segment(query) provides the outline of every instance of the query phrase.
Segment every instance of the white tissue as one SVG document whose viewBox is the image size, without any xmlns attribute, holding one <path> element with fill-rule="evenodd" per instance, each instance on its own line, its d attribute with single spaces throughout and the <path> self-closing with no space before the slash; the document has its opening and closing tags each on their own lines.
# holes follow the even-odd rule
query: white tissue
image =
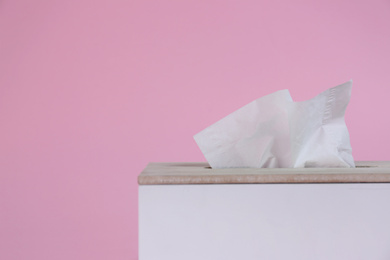
<svg viewBox="0 0 390 260">
<path fill-rule="evenodd" d="M 350 96 L 352 80 L 336 87 L 329 89 L 312 99 L 302 102 L 293 102 L 287 89 L 278 91 L 258 99 L 241 108 L 215 123 L 194 136 L 196 142 L 212 168 L 242 168 L 246 167 L 255 168 L 318 167 L 354 167 L 354 161 L 352 157 L 348 131 L 344 121 L 344 115 Z"/>
<path fill-rule="evenodd" d="M 243 167 L 262 168 L 289 167 L 290 163 L 290 156 L 289 145 L 290 139 L 288 130 L 289 126 L 288 119 L 288 114 L 286 108 L 292 101 L 291 97 L 288 90 L 282 90 L 260 98 L 248 104 L 222 119 L 194 136 L 195 139 L 202 152 L 212 168 L 236 168 Z"/>
<path fill-rule="evenodd" d="M 345 111 L 350 99 L 352 84 L 352 80 L 343 84 L 327 90 L 315 97 L 309 100 L 301 102 L 293 102 L 288 105 L 291 146 L 292 167 L 296 168 L 307 167 L 355 167 L 352 152 L 348 130 L 344 120 Z"/>
</svg>

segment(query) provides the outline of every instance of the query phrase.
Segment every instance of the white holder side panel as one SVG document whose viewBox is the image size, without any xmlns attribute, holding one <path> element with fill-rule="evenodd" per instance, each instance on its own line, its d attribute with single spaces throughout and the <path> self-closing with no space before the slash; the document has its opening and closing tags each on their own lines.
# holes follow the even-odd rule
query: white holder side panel
<svg viewBox="0 0 390 260">
<path fill-rule="evenodd" d="M 139 260 L 231 260 L 284 260 L 288 259 L 309 260 L 390 260 L 390 183 L 380 183 L 378 184 L 244 184 L 220 185 L 139 185 Z"/>
</svg>

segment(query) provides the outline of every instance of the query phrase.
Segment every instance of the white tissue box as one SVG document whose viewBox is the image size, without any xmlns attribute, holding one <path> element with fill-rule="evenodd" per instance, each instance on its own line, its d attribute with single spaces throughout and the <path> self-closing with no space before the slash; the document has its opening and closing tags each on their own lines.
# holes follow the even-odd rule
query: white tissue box
<svg viewBox="0 0 390 260">
<path fill-rule="evenodd" d="M 207 163 L 150 163 L 138 178 L 139 186 L 139 260 L 261 260 L 291 259 L 308 260 L 319 259 L 346 260 L 352 259 L 389 260 L 390 254 L 390 162 L 356 162 L 357 168 L 330 168 L 218 169 L 210 169 Z"/>
</svg>

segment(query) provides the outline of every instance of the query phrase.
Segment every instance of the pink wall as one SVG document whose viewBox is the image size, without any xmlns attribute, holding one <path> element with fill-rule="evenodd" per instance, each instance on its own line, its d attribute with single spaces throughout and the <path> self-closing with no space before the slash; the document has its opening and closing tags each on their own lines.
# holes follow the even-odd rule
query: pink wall
<svg viewBox="0 0 390 260">
<path fill-rule="evenodd" d="M 354 79 L 354 87 L 347 118 L 355 160 L 389 160 L 390 124 L 388 119 L 390 88 L 390 1 L 384 1 L 120 1 L 73 0 L 63 1 L 44 0 L 28 1 L 2 0 L 0 7 L 0 259 L 10 260 L 73 259 L 137 259 L 137 176 L 149 161 L 200 161 L 204 159 L 192 138 L 194 134 L 238 108 L 259 97 L 277 90 L 288 88 L 296 101 L 307 99 L 330 87 Z"/>
</svg>

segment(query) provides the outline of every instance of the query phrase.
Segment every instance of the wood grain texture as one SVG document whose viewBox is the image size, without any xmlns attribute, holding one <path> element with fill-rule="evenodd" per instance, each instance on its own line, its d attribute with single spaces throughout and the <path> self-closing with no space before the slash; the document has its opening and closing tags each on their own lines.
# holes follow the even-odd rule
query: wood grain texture
<svg viewBox="0 0 390 260">
<path fill-rule="evenodd" d="M 390 183 L 390 161 L 356 161 L 356 168 L 240 168 L 218 169 L 211 169 L 207 162 L 187 162 L 165 163 L 149 163 L 143 171 L 138 177 L 139 185 L 191 184 L 244 184 L 267 183 Z"/>
</svg>

